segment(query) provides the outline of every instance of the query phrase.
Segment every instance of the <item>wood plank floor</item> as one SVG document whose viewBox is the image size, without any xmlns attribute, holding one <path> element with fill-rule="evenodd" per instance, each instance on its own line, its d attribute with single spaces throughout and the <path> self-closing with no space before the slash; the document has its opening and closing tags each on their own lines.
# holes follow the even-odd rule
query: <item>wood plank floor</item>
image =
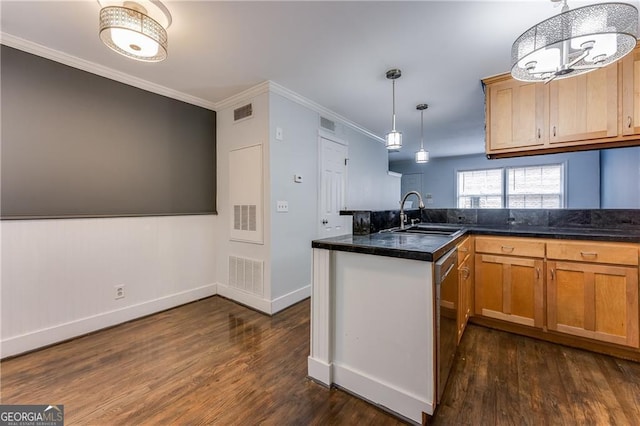
<svg viewBox="0 0 640 426">
<path fill-rule="evenodd" d="M 241 425 L 392 425 L 403 423 L 383 411 L 340 390 L 329 390 L 305 378 L 309 349 L 309 302 L 305 301 L 271 318 L 219 297 L 213 297 L 3 362 L 0 366 L 0 402 L 7 404 L 65 404 L 66 425 Z M 640 364 L 633 363 L 471 325 L 460 343 L 459 356 L 434 423 L 438 425 L 566 425 L 583 424 L 606 425 L 640 425 Z"/>
</svg>

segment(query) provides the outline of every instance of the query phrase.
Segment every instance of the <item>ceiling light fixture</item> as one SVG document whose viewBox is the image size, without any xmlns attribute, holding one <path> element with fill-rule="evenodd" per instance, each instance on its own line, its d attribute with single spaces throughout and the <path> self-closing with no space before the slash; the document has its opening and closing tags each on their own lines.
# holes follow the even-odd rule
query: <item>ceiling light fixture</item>
<svg viewBox="0 0 640 426">
<path fill-rule="evenodd" d="M 392 80 L 392 95 L 393 103 L 392 124 L 392 128 L 391 132 L 387 133 L 385 140 L 386 141 L 385 145 L 388 150 L 399 150 L 402 146 L 402 133 L 397 131 L 396 130 L 395 100 L 395 80 L 401 77 L 401 70 L 397 69 L 392 69 L 386 72 L 386 78 Z"/>
<path fill-rule="evenodd" d="M 415 153 L 415 162 L 421 164 L 429 162 L 429 152 L 424 149 L 423 121 L 423 115 L 424 111 L 428 108 L 428 104 L 420 104 L 416 106 L 416 109 L 420 111 L 421 115 L 421 146 L 420 150 Z"/>
<path fill-rule="evenodd" d="M 605 3 L 586 6 L 570 10 L 566 0 L 550 0 L 554 2 L 562 2 L 563 6 L 561 13 L 537 24 L 529 29 L 516 39 L 511 49 L 512 63 L 511 74 L 515 79 L 525 81 L 543 81 L 547 83 L 555 79 L 571 77 L 597 69 L 616 61 L 632 51 L 636 44 L 638 32 L 638 10 L 633 5 L 625 3 Z"/>
<path fill-rule="evenodd" d="M 120 54 L 133 59 L 149 62 L 159 62 L 167 58 L 168 39 L 166 30 L 171 23 L 171 15 L 164 5 L 160 1 L 154 0 L 125 1 L 123 4 L 105 0 L 98 0 L 102 7 L 99 17 L 99 34 L 102 41 L 110 48 Z"/>
</svg>

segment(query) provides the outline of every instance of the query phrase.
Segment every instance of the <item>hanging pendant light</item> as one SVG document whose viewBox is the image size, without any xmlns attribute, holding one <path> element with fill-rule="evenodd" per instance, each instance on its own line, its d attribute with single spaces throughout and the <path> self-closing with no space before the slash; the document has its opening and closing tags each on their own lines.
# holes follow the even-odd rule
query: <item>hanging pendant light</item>
<svg viewBox="0 0 640 426">
<path fill-rule="evenodd" d="M 392 114 L 392 129 L 386 136 L 385 141 L 386 141 L 385 145 L 388 150 L 399 150 L 402 146 L 402 133 L 397 131 L 396 130 L 395 100 L 395 80 L 401 76 L 401 70 L 397 69 L 392 69 L 386 72 L 386 78 L 392 80 L 392 97 L 393 101 Z"/>
<path fill-rule="evenodd" d="M 634 49 L 638 34 L 638 9 L 632 5 L 625 3 L 605 3 L 586 6 L 570 10 L 566 0 L 550 0 L 554 2 L 564 2 L 561 13 L 537 24 L 522 34 L 513 44 L 511 53 L 512 59 L 512 75 L 515 79 L 525 81 L 540 81 L 549 82 L 555 79 L 571 77 L 603 67 L 620 59 Z"/>
<path fill-rule="evenodd" d="M 106 0 L 98 0 L 103 7 L 100 11 L 99 20 L 99 35 L 104 44 L 119 54 L 135 60 L 150 62 L 159 62 L 167 58 L 168 40 L 166 29 L 171 23 L 171 15 L 164 5 L 160 1 L 152 0 L 144 0 L 117 2 Z"/>
<path fill-rule="evenodd" d="M 420 111 L 421 115 L 421 146 L 420 150 L 415 153 L 415 162 L 421 164 L 429 162 L 429 152 L 424 149 L 423 121 L 423 115 L 424 111 L 428 108 L 428 104 L 420 104 L 416 106 L 416 109 Z"/>
</svg>

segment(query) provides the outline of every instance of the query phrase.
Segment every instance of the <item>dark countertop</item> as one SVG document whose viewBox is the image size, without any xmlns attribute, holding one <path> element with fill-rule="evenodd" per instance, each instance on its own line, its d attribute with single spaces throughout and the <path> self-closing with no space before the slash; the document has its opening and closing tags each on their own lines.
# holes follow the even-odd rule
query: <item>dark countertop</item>
<svg viewBox="0 0 640 426">
<path fill-rule="evenodd" d="M 438 259 L 445 253 L 452 248 L 466 235 L 486 235 L 520 237 L 532 237 L 558 239 L 574 239 L 600 241 L 640 243 L 640 230 L 632 229 L 610 229 L 585 227 L 561 228 L 536 226 L 498 225 L 460 225 L 461 232 L 451 236 L 439 236 L 404 233 L 384 232 L 366 235 L 347 235 L 312 241 L 312 247 L 324 249 L 359 253 L 424 261 L 433 261 Z M 438 225 L 452 227 L 452 224 L 424 224 L 428 225 Z"/>
<path fill-rule="evenodd" d="M 424 261 L 432 261 L 436 260 L 457 244 L 460 234 L 456 237 L 423 235 L 417 234 L 385 232 L 367 235 L 346 235 L 312 241 L 312 247 L 331 250 L 359 253 Z"/>
<path fill-rule="evenodd" d="M 570 239 L 600 241 L 640 243 L 640 229 L 613 229 L 586 227 L 546 227 L 542 226 L 494 225 L 477 225 L 465 225 L 465 229 L 470 233 L 476 235 L 486 235 L 547 238 L 556 239 Z"/>
</svg>

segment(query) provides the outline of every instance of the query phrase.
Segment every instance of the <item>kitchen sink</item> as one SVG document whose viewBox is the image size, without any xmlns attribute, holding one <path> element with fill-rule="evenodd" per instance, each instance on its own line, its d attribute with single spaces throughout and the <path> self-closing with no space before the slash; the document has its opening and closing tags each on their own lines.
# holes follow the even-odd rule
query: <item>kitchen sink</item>
<svg viewBox="0 0 640 426">
<path fill-rule="evenodd" d="M 416 225 L 407 227 L 404 229 L 395 228 L 389 232 L 402 233 L 420 234 L 429 235 L 452 236 L 462 232 L 462 227 L 458 226 L 434 225 Z"/>
</svg>

